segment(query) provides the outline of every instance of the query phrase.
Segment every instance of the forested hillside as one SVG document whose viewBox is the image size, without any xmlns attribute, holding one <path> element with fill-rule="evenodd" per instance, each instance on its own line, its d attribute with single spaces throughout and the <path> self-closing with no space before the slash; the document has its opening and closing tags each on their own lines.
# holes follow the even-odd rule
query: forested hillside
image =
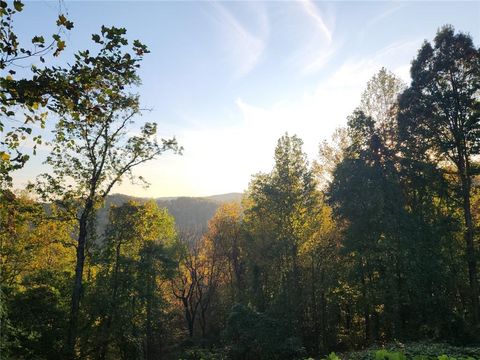
<svg viewBox="0 0 480 360">
<path fill-rule="evenodd" d="M 39 35 L 26 45 L 20 43 L 10 25 L 23 10 L 22 2 L 0 2 L 2 25 L 0 33 L 1 168 L 0 229 L 1 250 L 0 359 L 322 359 L 333 351 L 345 358 L 407 359 L 400 352 L 416 359 L 480 359 L 480 296 L 479 287 L 480 221 L 480 51 L 471 37 L 447 25 L 440 28 L 433 39 L 426 39 L 410 65 L 411 83 L 407 84 L 385 68 L 380 69 L 365 86 L 358 107 L 328 141 L 320 143 L 317 159 L 309 162 L 300 137 L 286 132 L 271 151 L 275 163 L 270 171 L 253 175 L 246 193 L 199 198 L 145 199 L 110 193 L 120 181 L 143 181 L 135 176 L 135 168 L 167 152 L 179 154 L 183 151 L 175 138 L 159 139 L 156 123 L 142 122 L 138 95 L 130 90 L 139 84 L 138 68 L 149 51 L 140 41 L 128 42 L 125 29 L 104 27 L 92 37 L 92 48 L 77 52 L 73 63 L 54 67 L 52 57 L 62 57 L 65 34 L 76 29 L 63 13 L 58 17 L 52 44 Z M 33 137 L 31 127 L 55 121 L 46 162 L 52 170 L 33 179 L 28 189 L 13 188 L 12 173 L 31 164 L 21 144 L 28 139 L 40 145 L 43 137 Z M 15 63 L 40 55 L 45 66 L 32 68 L 29 77 L 17 76 Z M 11 119 L 20 112 L 27 118 L 20 125 Z M 135 122 L 138 132 L 129 131 Z"/>
<path fill-rule="evenodd" d="M 223 203 L 228 202 L 233 202 L 240 203 L 242 196 L 240 193 L 230 193 L 228 194 L 215 195 L 206 197 L 183 197 L 161 198 L 153 199 L 160 208 L 166 208 L 175 220 L 176 227 L 179 229 L 195 229 L 203 232 L 207 227 L 208 222 L 213 216 L 218 207 Z M 139 198 L 118 194 L 114 194 L 107 197 L 104 204 L 98 211 L 98 225 L 100 232 L 103 231 L 108 222 L 108 214 L 112 206 L 118 206 L 130 201 L 141 203 L 149 202 L 149 199 L 143 198 Z"/>
</svg>

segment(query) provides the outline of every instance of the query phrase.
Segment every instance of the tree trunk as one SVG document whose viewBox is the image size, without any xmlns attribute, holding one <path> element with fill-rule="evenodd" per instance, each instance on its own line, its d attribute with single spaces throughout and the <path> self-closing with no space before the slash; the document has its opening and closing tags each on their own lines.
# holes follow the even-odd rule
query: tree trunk
<svg viewBox="0 0 480 360">
<path fill-rule="evenodd" d="M 149 360 L 154 359 L 155 355 L 154 342 L 153 336 L 152 317 L 152 299 L 153 295 L 152 286 L 152 279 L 148 279 L 147 291 L 146 308 L 146 359 Z"/>
<path fill-rule="evenodd" d="M 321 314 L 321 322 L 322 344 L 322 350 L 325 351 L 328 347 L 328 341 L 327 334 L 328 336 L 327 327 L 327 313 L 326 302 L 325 287 L 326 287 L 324 279 L 325 277 L 325 270 L 323 269 L 322 268 L 320 278 L 321 276 L 321 283 L 322 289 L 320 294 Z"/>
<path fill-rule="evenodd" d="M 365 271 L 363 261 L 361 266 L 362 266 L 361 270 L 362 272 L 361 276 L 362 292 L 363 302 L 364 302 L 363 306 L 364 326 L 365 324 L 364 331 L 364 339 L 366 344 L 368 344 L 370 340 L 370 319 L 369 306 L 367 296 L 367 289 Z"/>
<path fill-rule="evenodd" d="M 313 324 L 313 339 L 314 337 L 313 345 L 313 349 L 317 354 L 319 351 L 319 342 L 320 336 L 319 323 L 319 319 L 317 303 L 316 292 L 316 277 L 315 258 L 312 254 L 311 259 L 311 311 L 312 315 L 311 316 Z M 322 284 L 319 285 L 322 286 Z"/>
<path fill-rule="evenodd" d="M 182 301 L 184 305 L 185 312 L 185 316 L 187 323 L 189 335 L 190 338 L 193 338 L 194 330 L 194 328 L 195 314 L 191 313 L 190 314 L 188 300 L 187 298 L 182 298 Z"/>
<path fill-rule="evenodd" d="M 79 220 L 79 233 L 77 242 L 75 275 L 74 284 L 71 300 L 71 308 L 67 342 L 67 358 L 76 359 L 75 349 L 77 337 L 78 317 L 80 304 L 80 300 L 82 293 L 82 285 L 85 257 L 85 253 L 88 230 L 87 228 L 89 219 L 93 208 L 93 202 L 88 200 L 86 206 Z"/>
<path fill-rule="evenodd" d="M 472 307 L 472 315 L 474 323 L 478 324 L 480 320 L 479 299 L 479 295 L 477 279 L 477 267 L 474 244 L 474 229 L 471 211 L 470 195 L 471 189 L 471 181 L 469 177 L 464 174 L 461 174 L 463 205 L 465 224 L 466 227 L 464 236 L 466 244 L 466 252 L 468 268 Z"/>
<path fill-rule="evenodd" d="M 293 282 L 293 287 L 288 290 L 293 292 L 289 294 L 289 305 L 293 309 L 294 315 L 294 327 L 299 331 L 303 322 L 304 304 L 303 293 L 300 281 L 300 278 L 298 262 L 298 249 L 296 241 L 292 247 L 292 260 Z"/>
<path fill-rule="evenodd" d="M 206 333 L 206 308 L 203 308 L 202 306 L 201 310 L 200 325 L 201 325 L 202 341 L 206 340 L 205 339 Z"/>
<path fill-rule="evenodd" d="M 237 236 L 234 236 L 232 250 L 232 260 L 235 277 L 235 297 L 234 301 L 237 302 L 243 303 L 243 284 L 242 273 L 240 268 L 239 255 L 240 252 L 238 247 L 238 243 Z"/>
<path fill-rule="evenodd" d="M 116 253 L 114 271 L 113 276 L 112 287 L 111 308 L 109 313 L 107 313 L 104 330 L 100 353 L 100 360 L 106 360 L 107 349 L 110 339 L 110 330 L 112 322 L 116 317 L 116 310 L 117 300 L 116 302 L 118 287 L 118 278 L 120 255 L 120 247 L 121 243 L 119 243 L 116 248 Z"/>
</svg>

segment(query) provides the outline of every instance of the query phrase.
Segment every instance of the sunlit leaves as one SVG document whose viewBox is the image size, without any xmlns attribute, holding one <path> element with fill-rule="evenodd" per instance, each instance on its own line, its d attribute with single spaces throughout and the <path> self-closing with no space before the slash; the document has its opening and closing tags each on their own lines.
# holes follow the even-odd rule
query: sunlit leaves
<svg viewBox="0 0 480 360">
<path fill-rule="evenodd" d="M 57 26 L 61 27 L 65 27 L 65 29 L 70 30 L 73 28 L 73 22 L 68 20 L 65 16 L 64 14 L 60 14 L 56 22 Z"/>
</svg>

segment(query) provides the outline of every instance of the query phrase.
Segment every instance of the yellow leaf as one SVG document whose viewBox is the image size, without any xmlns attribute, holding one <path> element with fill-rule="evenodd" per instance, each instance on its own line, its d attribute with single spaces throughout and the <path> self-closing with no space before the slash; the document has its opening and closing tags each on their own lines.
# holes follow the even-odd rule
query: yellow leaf
<svg viewBox="0 0 480 360">
<path fill-rule="evenodd" d="M 7 161 L 10 159 L 10 155 L 4 152 L 0 152 L 0 156 L 1 160 L 6 162 Z"/>
</svg>

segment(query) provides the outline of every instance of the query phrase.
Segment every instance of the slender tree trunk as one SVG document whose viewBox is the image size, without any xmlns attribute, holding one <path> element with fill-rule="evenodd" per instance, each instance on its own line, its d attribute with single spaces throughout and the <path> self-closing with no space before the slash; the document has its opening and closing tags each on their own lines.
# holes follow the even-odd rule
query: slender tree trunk
<svg viewBox="0 0 480 360">
<path fill-rule="evenodd" d="M 194 328 L 195 314 L 191 314 L 189 310 L 189 306 L 187 298 L 182 298 L 182 301 L 184 305 L 185 312 L 185 316 L 187 323 L 189 335 L 190 338 L 193 338 Z"/>
<path fill-rule="evenodd" d="M 464 236 L 466 244 L 466 252 L 468 268 L 472 307 L 472 315 L 474 323 L 478 324 L 480 320 L 479 295 L 477 277 L 477 265 L 474 244 L 474 228 L 471 210 L 470 194 L 471 192 L 471 181 L 469 177 L 464 174 L 461 174 L 462 187 L 463 205 L 465 224 L 466 228 Z"/>
<path fill-rule="evenodd" d="M 152 279 L 149 278 L 147 287 L 146 316 L 146 359 L 149 360 L 154 359 L 155 354 L 153 334 L 152 319 L 152 300 L 153 296 L 152 285 Z"/>
<path fill-rule="evenodd" d="M 327 344 L 328 340 L 327 335 L 328 335 L 327 330 L 327 311 L 326 307 L 325 284 L 325 273 L 324 269 L 321 269 L 321 274 L 320 276 L 322 289 L 321 290 L 320 298 L 321 316 L 321 324 L 322 350 L 324 350 L 328 348 Z"/>
<path fill-rule="evenodd" d="M 205 339 L 206 333 L 206 308 L 201 307 L 201 314 L 200 321 L 202 336 L 202 341 L 206 340 Z"/>
<path fill-rule="evenodd" d="M 232 250 L 232 260 L 235 277 L 235 290 L 236 292 L 234 301 L 243 303 L 243 282 L 242 275 L 240 267 L 239 259 L 240 253 L 238 246 L 238 241 L 237 236 L 234 236 Z"/>
<path fill-rule="evenodd" d="M 79 233 L 77 242 L 75 275 L 74 284 L 71 300 L 71 308 L 67 342 L 67 357 L 73 359 L 76 358 L 75 349 L 77 338 L 78 319 L 82 289 L 83 274 L 85 258 L 86 243 L 88 234 L 88 223 L 93 207 L 93 202 L 89 199 L 79 221 Z"/>
<path fill-rule="evenodd" d="M 68 333 L 67 348 L 68 356 L 75 359 L 75 348 L 77 336 L 78 315 L 79 311 L 80 300 L 82 289 L 82 279 L 84 266 L 86 241 L 87 231 L 86 220 L 83 216 L 80 221 L 80 225 L 77 249 L 76 250 L 76 261 L 74 285 L 71 300 L 71 307 L 69 329 Z"/>
<path fill-rule="evenodd" d="M 345 310 L 345 327 L 347 331 L 348 335 L 351 340 L 352 337 L 351 321 L 352 322 L 351 308 L 350 304 L 347 304 Z"/>
<path fill-rule="evenodd" d="M 105 323 L 105 328 L 102 341 L 100 353 L 100 360 L 106 360 L 107 349 L 110 339 L 110 331 L 111 325 L 114 320 L 116 316 L 116 312 L 117 300 L 116 302 L 118 287 L 118 278 L 120 255 L 120 242 L 116 248 L 116 254 L 112 285 L 113 289 L 112 291 L 111 304 L 111 309 L 107 316 Z"/>
<path fill-rule="evenodd" d="M 312 254 L 311 259 L 311 300 L 312 316 L 314 339 L 313 348 L 316 354 L 319 352 L 319 345 L 320 335 L 319 326 L 318 311 L 316 293 L 316 277 L 315 258 Z"/>
<path fill-rule="evenodd" d="M 298 248 L 296 242 L 292 247 L 292 259 L 293 281 L 293 287 L 288 289 L 294 292 L 289 294 L 289 306 L 293 307 L 294 315 L 294 325 L 298 332 L 299 331 L 303 322 L 304 306 L 303 292 L 301 287 L 299 271 L 298 260 Z"/>
<path fill-rule="evenodd" d="M 367 297 L 367 293 L 366 282 L 364 264 L 362 264 L 361 285 L 362 283 L 362 294 L 364 303 L 363 305 L 364 315 L 365 331 L 364 335 L 365 343 L 368 344 L 370 340 L 370 319 L 369 306 Z"/>
</svg>

